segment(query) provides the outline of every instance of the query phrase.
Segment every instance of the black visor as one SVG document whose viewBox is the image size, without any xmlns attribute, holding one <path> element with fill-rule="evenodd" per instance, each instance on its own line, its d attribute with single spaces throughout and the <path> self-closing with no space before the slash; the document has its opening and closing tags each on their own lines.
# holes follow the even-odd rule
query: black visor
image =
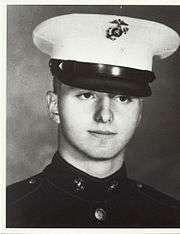
<svg viewBox="0 0 180 234">
<path fill-rule="evenodd" d="M 142 97 L 151 96 L 151 90 L 149 84 L 151 82 L 155 79 L 154 73 L 146 70 L 141 70 L 125 67 L 110 65 L 95 63 L 89 63 L 73 61 L 66 60 L 50 59 L 49 64 L 52 75 L 59 81 L 67 85 L 75 87 L 84 89 L 110 93 L 126 95 L 131 96 Z"/>
</svg>

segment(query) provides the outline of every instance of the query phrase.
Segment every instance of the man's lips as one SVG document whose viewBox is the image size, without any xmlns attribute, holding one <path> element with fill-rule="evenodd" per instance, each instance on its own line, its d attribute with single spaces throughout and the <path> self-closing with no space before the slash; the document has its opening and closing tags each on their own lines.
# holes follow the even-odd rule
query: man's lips
<svg viewBox="0 0 180 234">
<path fill-rule="evenodd" d="M 89 130 L 88 132 L 93 135 L 100 136 L 113 136 L 117 134 L 117 133 L 111 131 L 107 131 L 106 129 L 106 131 L 100 130 Z"/>
</svg>

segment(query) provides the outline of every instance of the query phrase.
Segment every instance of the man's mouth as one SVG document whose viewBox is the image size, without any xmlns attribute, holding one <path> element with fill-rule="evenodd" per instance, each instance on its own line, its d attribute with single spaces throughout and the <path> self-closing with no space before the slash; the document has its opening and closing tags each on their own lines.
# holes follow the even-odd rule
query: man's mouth
<svg viewBox="0 0 180 234">
<path fill-rule="evenodd" d="M 88 132 L 92 135 L 96 137 L 111 137 L 117 134 L 117 133 L 110 131 L 96 130 L 89 130 Z"/>
</svg>

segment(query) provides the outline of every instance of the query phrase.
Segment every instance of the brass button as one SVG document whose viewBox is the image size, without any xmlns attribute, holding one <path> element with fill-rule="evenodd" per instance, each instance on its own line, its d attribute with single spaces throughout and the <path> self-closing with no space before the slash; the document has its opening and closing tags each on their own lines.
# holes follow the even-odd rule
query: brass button
<svg viewBox="0 0 180 234">
<path fill-rule="evenodd" d="M 32 178 L 32 179 L 29 180 L 29 184 L 35 184 L 36 182 L 36 180 Z"/>
<path fill-rule="evenodd" d="M 109 187 L 108 188 L 109 191 L 112 191 L 117 189 L 119 184 L 118 181 L 112 181 Z"/>
<path fill-rule="evenodd" d="M 137 183 L 137 187 L 140 188 L 144 187 L 143 186 L 141 183 Z"/>
<path fill-rule="evenodd" d="M 101 208 L 97 208 L 95 211 L 95 215 L 96 219 L 100 221 L 104 221 L 106 217 L 106 211 L 105 210 Z"/>
<path fill-rule="evenodd" d="M 85 188 L 85 184 L 84 180 L 80 178 L 76 178 L 73 182 L 75 186 L 76 191 L 83 191 Z"/>
<path fill-rule="evenodd" d="M 63 70 L 63 63 L 62 61 L 59 65 L 60 70 Z"/>
</svg>

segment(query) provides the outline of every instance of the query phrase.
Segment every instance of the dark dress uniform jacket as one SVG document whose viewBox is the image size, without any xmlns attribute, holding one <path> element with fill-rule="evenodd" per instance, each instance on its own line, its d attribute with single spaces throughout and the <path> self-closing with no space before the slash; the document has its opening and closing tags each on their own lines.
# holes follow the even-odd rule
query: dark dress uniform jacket
<svg viewBox="0 0 180 234">
<path fill-rule="evenodd" d="M 7 228 L 45 227 L 49 228 L 54 227 L 127 227 L 160 227 L 164 228 L 171 227 L 180 227 L 180 206 L 179 202 L 168 196 L 161 193 L 146 185 L 139 183 L 127 178 L 125 165 L 118 171 L 112 175 L 103 179 L 93 177 L 73 167 L 66 162 L 56 153 L 53 158 L 52 163 L 45 168 L 43 172 L 26 180 L 10 185 L 7 190 Z"/>
</svg>

